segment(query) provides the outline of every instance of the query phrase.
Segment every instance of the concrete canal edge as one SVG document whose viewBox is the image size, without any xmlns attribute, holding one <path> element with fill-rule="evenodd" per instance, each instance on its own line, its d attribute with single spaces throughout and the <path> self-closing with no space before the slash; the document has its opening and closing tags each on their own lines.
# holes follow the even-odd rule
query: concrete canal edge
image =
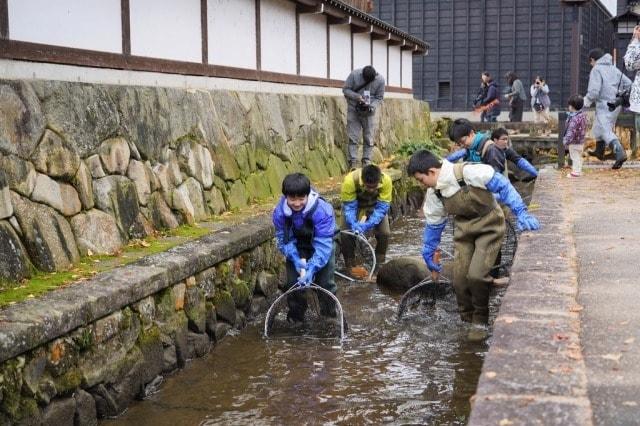
<svg viewBox="0 0 640 426">
<path fill-rule="evenodd" d="M 532 204 L 539 207 L 533 211 L 544 227 L 538 232 L 522 234 L 512 269 L 511 279 L 495 322 L 490 347 L 484 362 L 476 393 L 473 399 L 469 425 L 506 425 L 529 424 L 562 425 L 592 425 L 592 411 L 587 392 L 586 369 L 581 350 L 579 317 L 581 308 L 577 303 L 578 279 L 575 245 L 567 210 L 563 204 L 563 194 L 558 191 L 559 172 L 546 168 L 538 178 Z"/>
<path fill-rule="evenodd" d="M 187 360 L 204 355 L 233 328 L 242 329 L 249 319 L 260 316 L 279 293 L 284 264 L 275 246 L 270 215 L 262 215 L 168 250 L 101 274 L 90 280 L 50 292 L 39 298 L 10 306 L 0 311 L 0 424 L 34 424 L 55 425 L 64 424 L 93 425 L 98 418 L 118 415 L 159 376 L 184 366 Z M 407 214 L 419 207 L 422 193 L 398 171 L 390 170 L 394 183 L 393 216 Z M 340 204 L 337 196 L 327 197 L 337 208 Z"/>
</svg>

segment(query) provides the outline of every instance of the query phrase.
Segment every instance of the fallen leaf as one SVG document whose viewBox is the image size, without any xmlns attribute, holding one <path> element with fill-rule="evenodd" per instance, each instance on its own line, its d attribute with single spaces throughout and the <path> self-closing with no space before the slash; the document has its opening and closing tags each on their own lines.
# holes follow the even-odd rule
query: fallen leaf
<svg viewBox="0 0 640 426">
<path fill-rule="evenodd" d="M 143 240 L 141 242 L 140 240 L 140 245 L 143 247 L 147 248 L 151 246 L 151 244 Z"/>
<path fill-rule="evenodd" d="M 583 310 L 584 308 L 583 306 L 579 305 L 574 305 L 568 310 L 571 312 L 579 312 Z"/>
<path fill-rule="evenodd" d="M 87 252 L 87 256 L 93 256 L 94 252 L 93 254 L 92 250 L 88 249 Z"/>
<path fill-rule="evenodd" d="M 569 340 L 569 336 L 559 333 L 557 333 L 553 335 L 553 340 L 556 341 L 562 341 Z"/>
<path fill-rule="evenodd" d="M 638 405 L 635 401 L 625 401 L 621 404 L 625 406 L 634 406 L 634 407 Z"/>
<path fill-rule="evenodd" d="M 616 354 L 611 353 L 609 354 L 602 355 L 602 358 L 605 359 L 614 361 L 618 362 L 620 359 L 622 355 L 620 353 Z"/>
<path fill-rule="evenodd" d="M 499 426 L 506 426 L 513 425 L 514 423 L 508 419 L 507 420 L 506 418 L 499 421 Z"/>
<path fill-rule="evenodd" d="M 627 339 L 624 342 L 624 344 L 628 344 L 626 345 L 632 344 L 635 340 L 636 339 L 632 337 Z"/>
<path fill-rule="evenodd" d="M 627 321 L 623 321 L 618 324 L 622 325 L 627 325 L 629 324 L 629 320 L 625 320 Z"/>
<path fill-rule="evenodd" d="M 512 316 L 503 316 L 498 318 L 498 320 L 510 324 L 517 320 L 517 318 Z"/>
<path fill-rule="evenodd" d="M 492 371 L 490 371 L 485 373 L 485 377 L 487 377 L 489 379 L 494 379 L 497 375 L 497 373 Z"/>
</svg>

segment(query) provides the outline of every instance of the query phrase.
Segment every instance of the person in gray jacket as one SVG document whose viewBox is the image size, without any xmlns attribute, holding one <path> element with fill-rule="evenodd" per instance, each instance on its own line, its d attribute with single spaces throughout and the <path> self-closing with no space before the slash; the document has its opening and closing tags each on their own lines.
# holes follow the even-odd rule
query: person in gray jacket
<svg viewBox="0 0 640 426">
<path fill-rule="evenodd" d="M 628 158 L 614 130 L 614 126 L 621 109 L 620 105 L 611 111 L 606 104 L 614 102 L 618 93 L 627 89 L 631 86 L 631 80 L 613 65 L 611 54 L 605 54 L 602 49 L 596 48 L 589 51 L 589 60 L 592 67 L 589 78 L 587 93 L 584 99 L 584 106 L 588 107 L 595 103 L 595 121 L 591 131 L 596 141 L 596 150 L 587 152 L 603 161 L 605 146 L 610 146 L 615 155 L 616 160 L 612 168 L 619 169 Z"/>
<path fill-rule="evenodd" d="M 385 79 L 370 65 L 363 68 L 353 70 L 345 81 L 343 92 L 348 104 L 347 113 L 347 125 L 349 168 L 352 170 L 358 167 L 357 160 L 359 142 L 362 134 L 364 141 L 363 146 L 362 167 L 371 163 L 371 156 L 374 144 L 375 118 L 377 108 L 383 102 L 385 87 Z"/>
<path fill-rule="evenodd" d="M 504 95 L 508 100 L 511 109 L 509 115 L 510 122 L 521 122 L 523 117 L 524 103 L 526 101 L 527 97 L 524 87 L 521 81 L 514 71 L 509 71 L 505 76 L 506 79 L 510 87 L 509 92 Z"/>
</svg>

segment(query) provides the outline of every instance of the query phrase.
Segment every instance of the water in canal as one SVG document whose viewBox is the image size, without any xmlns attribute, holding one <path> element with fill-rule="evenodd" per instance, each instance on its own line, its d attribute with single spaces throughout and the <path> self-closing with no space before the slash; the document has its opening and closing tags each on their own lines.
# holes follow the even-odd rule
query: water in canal
<svg viewBox="0 0 640 426">
<path fill-rule="evenodd" d="M 262 323 L 250 325 L 235 336 L 226 337 L 208 356 L 190 362 L 185 369 L 165 379 L 159 392 L 144 401 L 135 403 L 119 419 L 102 421 L 102 425 L 211 425 L 330 424 L 341 425 L 364 424 L 466 424 L 470 409 L 469 400 L 475 390 L 486 348 L 486 343 L 471 343 L 466 340 L 467 326 L 461 323 L 456 312 L 455 296 L 451 292 L 422 315 L 414 315 L 400 322 L 394 319 L 400 295 L 385 293 L 374 284 L 351 284 L 341 281 L 339 296 L 351 327 L 342 346 L 335 340 L 303 338 L 265 340 L 262 336 Z M 395 223 L 388 257 L 420 255 L 424 219 L 404 218 Z"/>
</svg>

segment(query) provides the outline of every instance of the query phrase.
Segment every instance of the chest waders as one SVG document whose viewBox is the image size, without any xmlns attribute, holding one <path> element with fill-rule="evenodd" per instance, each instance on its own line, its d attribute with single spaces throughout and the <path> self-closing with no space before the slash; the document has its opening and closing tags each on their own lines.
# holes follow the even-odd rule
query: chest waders
<svg viewBox="0 0 640 426">
<path fill-rule="evenodd" d="M 462 320 L 476 324 L 486 324 L 488 320 L 488 307 L 491 278 L 489 273 L 494 264 L 500 249 L 505 230 L 505 219 L 502 211 L 498 206 L 491 192 L 487 190 L 467 185 L 463 178 L 463 164 L 454 164 L 454 173 L 461 189 L 450 197 L 444 197 L 436 189 L 436 194 L 442 202 L 447 213 L 455 218 L 454 238 L 455 250 L 453 273 L 453 283 L 460 315 Z"/>
<path fill-rule="evenodd" d="M 360 184 L 361 170 L 356 170 L 352 172 L 358 206 L 358 210 L 356 216 L 358 220 L 363 213 L 368 217 L 372 214 L 380 193 L 380 188 L 373 192 L 366 191 Z M 385 215 L 379 224 L 374 227 L 374 234 L 376 238 L 375 252 L 376 260 L 376 265 L 380 265 L 384 263 L 389 242 L 390 230 L 388 215 Z M 341 237 L 341 249 L 345 263 L 345 267 L 349 268 L 354 266 L 355 256 L 355 238 L 342 234 Z M 342 224 L 342 229 L 348 229 L 343 217 Z"/>
<path fill-rule="evenodd" d="M 322 198 L 318 198 L 316 202 L 307 213 L 300 228 L 295 228 L 291 217 L 285 217 L 285 231 L 284 240 L 285 244 L 289 242 L 292 235 L 296 238 L 296 247 L 301 258 L 308 260 L 312 257 L 316 250 L 313 248 L 314 230 L 313 215 L 317 208 L 319 203 Z M 326 265 L 318 271 L 315 272 L 314 283 L 335 295 L 337 290 L 334 279 L 335 259 L 333 249 Z M 307 299 L 303 291 L 295 291 L 288 295 L 287 302 L 289 309 L 287 316 L 289 320 L 302 322 L 308 306 Z M 320 307 L 320 311 L 321 315 L 329 317 L 336 317 L 336 306 L 334 300 L 325 293 L 319 292 L 317 294 Z M 295 284 L 298 280 L 299 275 L 292 262 L 286 261 L 287 287 L 288 288 Z"/>
</svg>

